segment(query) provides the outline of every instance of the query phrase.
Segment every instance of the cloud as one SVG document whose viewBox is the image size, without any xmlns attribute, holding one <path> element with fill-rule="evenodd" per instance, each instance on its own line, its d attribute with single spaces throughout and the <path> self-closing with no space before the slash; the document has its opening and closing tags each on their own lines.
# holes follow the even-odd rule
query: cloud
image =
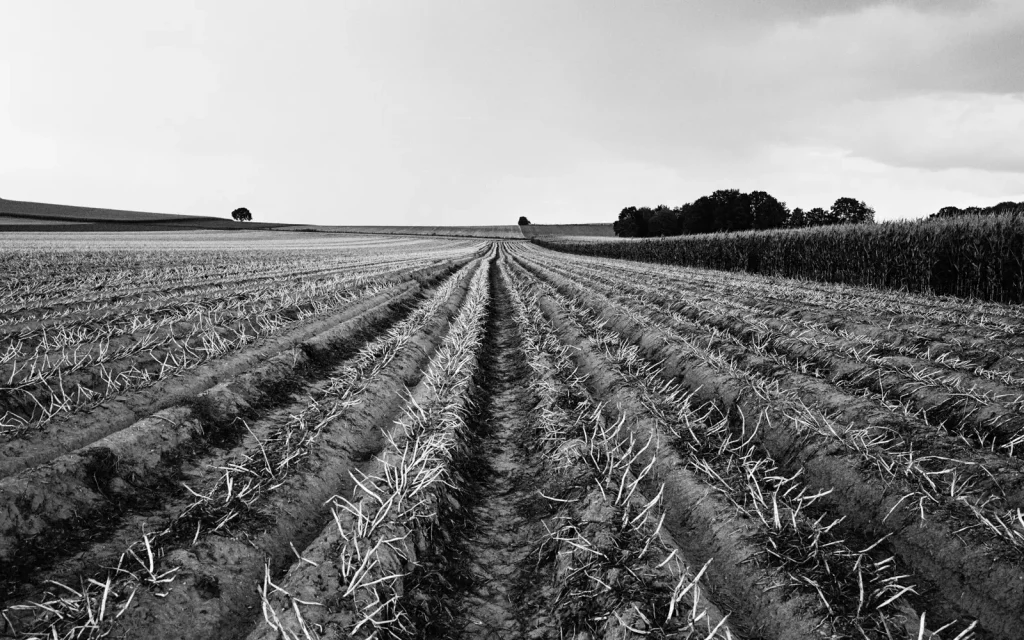
<svg viewBox="0 0 1024 640">
<path fill-rule="evenodd" d="M 680 44 L 670 48 L 628 36 L 609 44 L 608 65 L 589 66 L 579 87 L 582 110 L 565 123 L 582 137 L 599 136 L 629 159 L 679 166 L 691 154 L 734 160 L 777 145 L 833 147 L 880 162 L 931 169 L 962 167 L 1001 171 L 1020 171 L 1023 151 L 1020 96 L 1024 94 L 1024 4 L 1011 2 L 921 4 L 917 2 L 794 3 L 785 3 L 766 25 L 738 15 L 736 3 L 716 3 L 707 13 L 729 13 L 751 29 L 708 29 L 713 36 L 679 37 Z M 624 51 L 635 44 L 638 51 Z"/>
<path fill-rule="evenodd" d="M 905 4 L 881 3 L 854 14 L 830 16 L 807 22 L 795 22 L 781 25 L 751 48 L 753 64 L 747 71 L 755 71 L 774 81 L 796 80 L 810 82 L 820 86 L 839 98 L 865 98 L 946 91 L 1000 93 L 1013 93 L 1024 90 L 1024 79 L 1017 71 L 1024 63 L 1024 5 L 1017 2 L 990 2 L 971 5 L 974 10 L 954 12 L 926 12 L 909 8 Z"/>
<path fill-rule="evenodd" d="M 805 208 L 830 205 L 838 196 L 850 196 L 865 200 L 878 211 L 878 220 L 919 217 L 933 213 L 946 205 L 963 206 L 991 204 L 1008 199 L 1024 200 L 1024 177 L 1020 174 L 961 168 L 933 170 L 907 166 L 896 166 L 854 155 L 840 148 L 801 146 L 781 146 L 772 149 L 752 167 L 745 169 L 772 193 L 789 194 L 788 204 Z"/>
<path fill-rule="evenodd" d="M 852 102 L 837 109 L 820 128 L 820 136 L 844 147 L 852 154 L 870 158 L 893 166 L 912 167 L 934 170 L 961 168 L 1024 173 L 1024 95 L 954 94 L 937 94 L 870 102 L 864 101 Z"/>
</svg>

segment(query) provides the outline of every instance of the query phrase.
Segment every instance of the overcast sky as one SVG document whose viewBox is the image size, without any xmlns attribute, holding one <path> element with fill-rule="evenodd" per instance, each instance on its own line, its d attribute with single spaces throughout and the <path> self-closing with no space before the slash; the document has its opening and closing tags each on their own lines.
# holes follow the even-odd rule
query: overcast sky
<svg viewBox="0 0 1024 640">
<path fill-rule="evenodd" d="M 828 206 L 840 195 L 866 200 L 882 219 L 919 217 L 946 205 L 991 204 L 1024 196 L 1024 0 L 537 0 L 240 2 L 0 0 L 0 198 L 223 216 L 239 205 L 250 208 L 256 220 L 336 224 L 514 224 L 521 214 L 538 223 L 612 221 L 624 205 L 678 205 L 720 188 L 767 191 L 794 207 Z"/>
</svg>

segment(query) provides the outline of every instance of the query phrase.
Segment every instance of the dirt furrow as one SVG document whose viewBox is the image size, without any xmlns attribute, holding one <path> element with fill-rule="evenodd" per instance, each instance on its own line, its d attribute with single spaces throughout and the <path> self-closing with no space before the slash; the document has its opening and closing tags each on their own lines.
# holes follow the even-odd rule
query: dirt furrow
<svg viewBox="0 0 1024 640">
<path fill-rule="evenodd" d="M 222 327 L 210 327 L 184 344 L 155 349 L 132 358 L 97 364 L 54 381 L 42 381 L 23 388 L 12 387 L 0 391 L 0 409 L 4 426 L 3 435 L 9 438 L 50 432 L 55 425 L 47 424 L 56 419 L 62 422 L 82 422 L 89 408 L 109 402 L 132 405 L 151 397 L 167 398 L 175 389 L 175 381 L 201 377 L 203 364 L 212 360 L 214 372 L 224 373 L 223 361 L 238 360 L 230 355 L 239 351 L 244 354 L 257 350 L 248 345 L 255 340 L 265 343 L 281 344 L 272 338 L 282 327 L 267 326 L 261 329 L 262 341 L 252 335 L 236 335 Z M 360 305 L 380 304 L 379 285 L 371 285 L 362 296 L 344 303 L 333 301 L 345 310 L 334 315 L 334 323 L 347 320 Z M 413 283 L 406 282 L 395 286 L 386 286 L 384 295 L 407 294 L 417 287 Z M 421 274 L 408 274 L 417 284 L 424 276 L 429 279 L 445 275 L 443 270 Z M 59 420 L 69 414 L 67 420 Z"/>
<path fill-rule="evenodd" d="M 674 311 L 687 303 L 668 300 L 656 293 L 642 296 L 623 293 L 630 285 L 615 289 L 600 287 L 617 305 L 674 335 L 695 340 L 709 351 L 720 354 L 744 369 L 758 374 L 796 396 L 807 405 L 821 410 L 841 424 L 864 424 L 877 431 L 899 439 L 902 448 L 921 452 L 922 462 L 942 460 L 944 464 L 952 465 L 980 499 L 1000 504 L 1009 509 L 1024 508 L 1024 464 L 1017 458 L 1008 457 L 1010 446 L 989 451 L 991 444 L 1007 442 L 994 437 L 989 413 L 975 409 L 968 411 L 970 422 L 965 424 L 957 420 L 952 405 L 969 406 L 973 401 L 958 394 L 939 394 L 917 381 L 893 380 L 894 375 L 871 371 L 863 372 L 867 367 L 834 360 L 823 350 L 800 345 L 795 351 L 786 337 L 749 327 L 747 321 L 709 312 L 705 306 L 692 305 L 693 312 L 704 320 L 692 321 L 688 314 L 681 316 Z M 909 394 L 927 395 L 948 409 L 943 411 L 912 405 L 901 389 L 910 389 Z M 829 373 L 832 369 L 847 371 L 840 379 L 833 379 Z M 582 282 L 595 289 L 585 277 Z"/>
<path fill-rule="evenodd" d="M 1024 421 L 1018 389 L 997 378 L 993 380 L 969 371 L 942 366 L 896 353 L 870 353 L 863 344 L 806 328 L 770 326 L 764 318 L 747 314 L 742 317 L 731 314 L 727 303 L 676 294 L 671 296 L 630 284 L 620 285 L 609 278 L 596 280 L 602 290 L 608 290 L 618 303 L 658 317 L 658 321 L 668 327 L 697 335 L 720 330 L 737 339 L 739 351 L 751 355 L 768 352 L 784 358 L 791 369 L 812 369 L 814 374 L 837 386 L 864 388 L 899 403 L 906 403 L 932 425 L 978 440 L 979 447 L 987 448 L 992 441 L 1011 452 L 1018 439 L 1024 439 Z M 572 275 L 565 268 L 551 267 L 563 276 Z M 576 275 L 581 282 L 594 282 L 589 277 Z M 828 393 L 818 393 L 824 399 Z"/>
<path fill-rule="evenodd" d="M 668 532 L 671 515 L 679 503 L 678 487 L 659 484 L 651 465 L 644 463 L 652 442 L 634 439 L 623 421 L 606 420 L 605 396 L 589 393 L 589 378 L 576 361 L 577 343 L 563 343 L 558 330 L 543 316 L 536 298 L 520 281 L 511 288 L 524 349 L 535 378 L 530 388 L 539 400 L 531 414 L 532 426 L 526 448 L 537 466 L 532 481 L 541 499 L 531 502 L 531 511 L 544 517 L 544 531 L 536 560 L 526 567 L 525 601 L 532 603 L 534 622 L 544 624 L 530 629 L 530 638 L 599 637 L 615 638 L 640 636 L 717 639 L 739 637 L 735 624 L 708 598 L 704 576 L 710 561 L 700 569 L 692 562 L 701 555 L 685 549 Z"/>
<path fill-rule="evenodd" d="M 1002 370 L 1021 370 L 1021 360 L 1009 357 L 1010 352 L 1024 357 L 1020 335 L 1004 333 L 1018 323 L 1009 317 L 993 324 L 987 320 L 999 316 L 979 312 L 978 305 L 969 306 L 962 301 L 931 298 L 915 311 L 865 303 L 872 292 L 862 287 L 836 299 L 835 292 L 807 282 L 758 276 L 727 274 L 709 270 L 673 268 L 604 261 L 575 256 L 560 256 L 556 262 L 547 254 L 539 254 L 535 251 L 523 253 L 549 267 L 568 267 L 577 273 L 599 274 L 619 283 L 624 273 L 636 276 L 638 281 L 655 283 L 666 294 L 726 301 L 747 307 L 750 312 L 792 322 L 814 322 L 845 329 L 868 338 L 888 339 L 894 343 L 910 345 L 921 352 L 961 354 L 965 357 L 979 357 L 989 366 Z M 956 312 L 943 313 L 943 304 L 952 304 Z M 973 317 L 981 323 L 971 329 Z"/>
<path fill-rule="evenodd" d="M 989 341 L 984 348 L 973 347 L 951 338 L 951 334 L 945 332 L 941 341 L 927 339 L 914 332 L 914 324 L 885 317 L 867 316 L 859 319 L 835 314 L 835 310 L 810 308 L 796 299 L 785 306 L 765 308 L 762 296 L 750 286 L 725 293 L 687 281 L 684 287 L 673 279 L 652 274 L 643 281 L 622 281 L 619 274 L 605 268 L 573 269 L 565 265 L 546 264 L 564 276 L 573 275 L 584 280 L 601 282 L 601 286 L 630 291 L 643 297 L 646 303 L 665 312 L 683 312 L 693 320 L 726 322 L 732 330 L 739 329 L 747 334 L 761 330 L 769 330 L 787 337 L 813 336 L 825 346 L 871 354 L 879 357 L 906 356 L 954 374 L 977 376 L 982 387 L 989 381 L 1010 383 L 1024 375 L 1024 365 L 1011 357 L 1006 341 Z"/>
<path fill-rule="evenodd" d="M 206 350 L 211 361 L 142 389 L 112 386 L 120 397 L 86 399 L 80 412 L 0 397 L 0 414 L 42 418 L 0 423 L 0 638 L 13 640 L 131 638 L 259 640 L 528 638 L 532 640 L 1019 640 L 1024 598 L 1024 461 L 1013 447 L 1024 440 L 1018 354 L 1024 308 L 845 287 L 555 254 L 527 244 L 325 238 L 313 233 L 287 252 L 198 251 L 196 265 L 162 252 L 89 253 L 79 274 L 59 263 L 60 251 L 40 255 L 55 278 L 20 268 L 11 299 L 53 304 L 0 319 L 0 371 L 43 399 L 51 379 L 72 384 L 102 360 L 111 373 L 169 345 L 189 353 Z M 234 354 L 196 340 L 237 320 L 279 337 L 238 344 Z M 346 302 L 331 292 L 356 283 L 361 293 Z M 280 324 L 265 314 L 296 307 Z M 263 300 L 274 281 L 283 289 Z"/>
<path fill-rule="evenodd" d="M 920 603 L 927 608 L 930 620 L 939 621 L 980 619 L 980 626 L 997 638 L 1013 638 L 1013 629 L 1019 627 L 1019 614 L 1010 603 L 1018 600 L 1024 581 L 1017 554 L 1009 544 L 978 528 L 981 523 L 965 527 L 964 514 L 955 517 L 946 510 L 962 505 L 954 501 L 926 516 L 925 498 L 908 505 L 906 497 L 918 495 L 927 480 L 902 466 L 907 462 L 903 457 L 887 463 L 885 458 L 900 452 L 874 450 L 869 446 L 845 442 L 841 426 L 829 422 L 827 427 L 814 422 L 828 419 L 803 415 L 785 407 L 792 402 L 779 395 L 772 402 L 770 388 L 750 388 L 748 381 L 728 371 L 728 363 L 702 359 L 687 352 L 677 338 L 652 325 L 642 325 L 599 295 L 538 269 L 537 265 L 527 265 L 529 270 L 590 308 L 600 322 L 638 348 L 648 361 L 664 363 L 664 378 L 680 384 L 700 399 L 715 403 L 725 415 L 736 416 L 732 428 L 738 433 L 745 423 L 738 416 L 757 423 L 756 440 L 789 474 L 800 472 L 814 490 L 832 491 L 821 500 L 831 510 L 846 517 L 839 529 L 862 541 L 888 536 L 880 551 L 889 550 L 901 560 L 919 586 Z M 963 537 L 969 531 L 972 543 Z"/>
<path fill-rule="evenodd" d="M 522 453 L 516 443 L 525 430 L 526 407 L 524 390 L 510 373 L 516 369 L 508 342 L 512 336 L 506 332 L 502 349 L 492 365 L 498 378 L 489 402 L 487 431 L 478 447 L 487 457 L 487 472 L 470 517 L 473 527 L 464 542 L 462 551 L 468 559 L 465 591 L 454 605 L 461 615 L 457 627 L 462 638 L 513 637 L 523 634 L 522 624 L 514 609 L 512 597 L 519 589 L 520 569 L 529 555 L 530 541 L 542 531 L 538 522 L 523 517 L 523 505 L 538 498 L 530 485 L 528 471 L 519 459 Z"/>
<path fill-rule="evenodd" d="M 352 482 L 341 488 L 328 503 L 333 523 L 324 528 L 283 576 L 269 569 L 261 592 L 263 618 L 248 637 L 252 640 L 315 635 L 330 637 L 408 637 L 413 631 L 413 618 L 403 600 L 409 577 L 423 555 L 431 551 L 446 522 L 461 508 L 464 481 L 459 471 L 466 456 L 468 428 L 465 419 L 471 408 L 475 374 L 479 364 L 481 335 L 489 296 L 486 264 L 471 282 L 466 301 L 432 360 L 422 363 L 422 380 L 417 384 L 408 403 L 395 404 L 402 416 L 389 424 L 380 425 L 382 445 L 375 458 L 359 466 Z"/>
<path fill-rule="evenodd" d="M 827 625 L 820 618 L 820 604 L 816 605 L 813 597 L 780 589 L 786 582 L 781 573 L 765 562 L 763 552 L 754 542 L 754 524 L 737 514 L 726 504 L 716 498 L 713 490 L 696 479 L 667 447 L 654 446 L 645 455 L 641 464 L 651 463 L 655 469 L 651 477 L 664 484 L 666 495 L 666 526 L 680 544 L 685 556 L 698 566 L 708 562 L 707 574 L 713 599 L 732 614 L 733 621 L 753 636 L 777 639 L 827 637 Z M 560 306 L 552 299 L 541 296 L 538 303 L 564 343 L 569 345 L 575 363 L 593 395 L 606 403 L 609 420 L 625 420 L 629 428 L 622 437 L 634 432 L 639 440 L 660 442 L 666 436 L 658 433 L 658 422 L 647 413 L 638 399 L 608 369 L 607 365 L 582 333 L 569 322 Z M 647 492 L 657 491 L 653 483 L 643 487 Z"/>
<path fill-rule="evenodd" d="M 63 295 L 66 299 L 60 300 L 61 293 L 51 292 L 33 297 L 42 306 L 0 305 L 0 336 L 9 331 L 18 331 L 24 328 L 33 329 L 54 322 L 73 321 L 110 315 L 116 317 L 126 311 L 142 311 L 156 304 L 170 304 L 207 298 L 259 289 L 270 283 L 278 283 L 325 275 L 363 271 L 384 274 L 389 271 L 399 273 L 411 264 L 407 256 L 395 259 L 382 259 L 378 257 L 345 261 L 328 266 L 320 265 L 310 268 L 296 268 L 291 265 L 278 269 L 270 269 L 256 275 L 233 264 L 226 275 L 224 265 L 218 265 L 215 279 L 205 279 L 195 276 L 183 278 L 176 284 L 171 281 L 163 281 L 148 287 L 100 286 L 107 291 L 90 298 L 80 283 L 72 283 Z M 440 266 L 449 260 L 433 257 L 422 257 L 413 264 L 416 269 Z M 163 275 L 162 270 L 158 269 L 153 273 Z"/>
<path fill-rule="evenodd" d="M 307 356 L 313 362 L 328 354 L 348 324 L 367 314 L 388 314 L 394 305 L 405 304 L 426 288 L 435 284 L 464 264 L 458 263 L 417 275 L 412 281 L 353 305 L 339 313 L 267 340 L 235 355 L 207 363 L 178 377 L 172 377 L 155 385 L 109 401 L 91 410 L 56 420 L 41 430 L 31 430 L 14 437 L 9 435 L 0 446 L 0 478 L 32 466 L 42 464 L 103 438 L 159 411 L 187 401 L 210 389 L 222 381 L 233 382 L 248 373 L 256 373 L 257 378 L 267 377 L 266 372 L 261 376 L 258 370 L 276 357 L 282 363 L 294 363 Z M 258 386 L 274 386 L 269 380 L 257 380 Z M 268 378 L 274 379 L 288 377 L 277 374 Z"/>
<path fill-rule="evenodd" d="M 527 448 L 531 433 L 531 402 L 535 401 L 530 392 L 519 330 L 514 320 L 506 286 L 495 268 L 491 275 L 492 299 L 482 360 L 477 412 L 474 421 L 473 455 L 466 469 L 469 509 L 460 522 L 451 524 L 454 536 L 443 557 L 438 554 L 424 558 L 426 568 L 413 575 L 411 600 L 438 598 L 439 582 L 426 577 L 436 567 L 453 587 L 441 605 L 425 609 L 423 614 L 443 609 L 447 615 L 418 617 L 419 634 L 427 637 L 441 633 L 450 638 L 499 638 L 526 637 L 528 631 L 537 631 L 525 600 L 526 593 L 544 590 L 538 583 L 524 584 L 536 576 L 530 566 L 531 550 L 546 531 L 534 505 L 541 499 L 537 494 L 536 479 L 544 473 L 544 462 L 531 456 Z M 530 593 L 534 601 L 540 593 Z"/>
<path fill-rule="evenodd" d="M 263 569 L 264 556 L 275 569 L 293 557 L 292 544 L 303 545 L 324 523 L 323 502 L 351 481 L 348 476 L 355 462 L 370 456 L 382 445 L 379 428 L 393 418 L 399 408 L 398 395 L 421 376 L 423 365 L 447 330 L 448 322 L 463 298 L 472 270 L 457 276 L 450 297 L 442 297 L 437 312 L 421 321 L 402 342 L 403 348 L 378 365 L 381 373 L 362 380 L 361 373 L 348 382 L 361 389 L 350 409 L 348 400 L 336 411 L 331 411 L 317 424 L 254 424 L 247 450 L 228 457 L 207 475 L 208 482 L 195 484 L 187 507 L 176 514 L 153 544 L 159 544 L 160 565 L 175 576 L 173 589 L 163 589 L 162 584 L 139 582 L 126 573 L 119 588 L 132 589 L 134 604 L 120 620 L 123 630 L 166 625 L 163 637 L 199 638 L 216 631 L 218 637 L 248 620 L 245 613 L 255 597 L 254 587 Z M 292 447 L 312 429 L 310 444 L 278 462 L 273 451 L 282 446 Z M 255 462 L 254 469 L 261 470 L 266 459 L 270 476 L 255 484 L 245 465 Z M 181 625 L 176 612 L 184 608 L 192 612 L 187 624 Z M 48 621 L 29 618 L 20 624 L 45 627 Z M 362 367 L 373 365 L 375 354 L 370 352 Z M 225 485 L 225 470 L 236 476 Z M 99 553 L 95 548 L 86 552 L 87 557 Z M 330 395 L 319 402 L 330 403 Z"/>
</svg>

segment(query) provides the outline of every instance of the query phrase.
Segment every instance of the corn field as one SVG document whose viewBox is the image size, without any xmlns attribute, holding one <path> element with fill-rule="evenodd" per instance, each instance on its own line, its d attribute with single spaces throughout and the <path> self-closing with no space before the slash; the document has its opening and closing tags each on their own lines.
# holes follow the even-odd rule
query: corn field
<svg viewBox="0 0 1024 640">
<path fill-rule="evenodd" d="M 968 298 L 1007 303 L 1024 303 L 1024 216 L 1017 214 L 998 216 L 966 216 L 953 219 L 763 231 L 651 239 L 538 238 L 533 241 L 546 248 L 585 255 L 752 273 Z"/>
<path fill-rule="evenodd" d="M 700 640 L 1018 640 L 1024 625 L 1024 312 L 1020 305 L 552 251 L 525 241 L 273 232 L 73 234 L 25 233 L 0 244 L 0 639 L 241 638 L 253 640 L 349 638 L 654 638 Z M 643 247 L 643 243 L 581 243 L 579 247 Z"/>
</svg>

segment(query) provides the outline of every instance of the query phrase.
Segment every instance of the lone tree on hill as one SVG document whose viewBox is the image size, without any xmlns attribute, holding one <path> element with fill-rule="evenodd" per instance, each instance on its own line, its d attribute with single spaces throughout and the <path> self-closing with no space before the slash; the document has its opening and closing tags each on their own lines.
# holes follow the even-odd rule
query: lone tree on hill
<svg viewBox="0 0 1024 640">
<path fill-rule="evenodd" d="M 252 221 L 252 215 L 247 208 L 242 207 L 234 210 L 231 214 L 233 219 L 237 221 Z"/>
<path fill-rule="evenodd" d="M 529 225 L 531 224 L 529 220 L 524 216 L 519 217 L 518 225 L 521 226 L 525 225 Z"/>
</svg>

